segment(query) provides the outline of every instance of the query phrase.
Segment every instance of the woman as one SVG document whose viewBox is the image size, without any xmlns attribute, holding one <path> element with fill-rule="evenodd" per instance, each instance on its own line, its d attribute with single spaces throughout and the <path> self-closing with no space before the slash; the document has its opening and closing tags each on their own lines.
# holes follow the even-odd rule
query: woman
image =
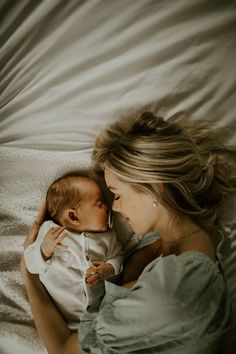
<svg viewBox="0 0 236 354">
<path fill-rule="evenodd" d="M 229 323 L 230 307 L 225 287 L 220 260 L 221 233 L 217 227 L 219 211 L 224 201 L 224 196 L 235 187 L 235 180 L 231 175 L 229 167 L 223 155 L 226 151 L 206 123 L 196 122 L 189 122 L 175 116 L 166 121 L 150 112 L 143 112 L 115 123 L 106 129 L 96 141 L 93 156 L 95 168 L 104 171 L 104 176 L 107 186 L 114 195 L 113 211 L 120 212 L 136 233 L 144 234 L 150 231 L 159 231 L 161 241 L 153 243 L 151 252 L 140 251 L 132 256 L 128 262 L 119 285 L 106 281 L 106 294 L 100 307 L 99 313 L 86 313 L 82 319 L 78 329 L 78 337 L 70 332 L 37 278 L 29 274 L 22 261 L 22 270 L 36 326 L 49 354 L 68 353 L 166 353 L 196 354 L 217 353 L 220 336 Z M 148 262 L 146 258 L 148 253 L 150 262 L 139 277 L 128 284 L 124 284 L 130 270 Z M 36 222 L 26 242 L 30 244 L 37 234 L 38 224 Z M 44 212 L 42 209 L 38 219 L 39 225 L 42 221 Z M 47 313 L 47 319 L 42 314 Z"/>
</svg>

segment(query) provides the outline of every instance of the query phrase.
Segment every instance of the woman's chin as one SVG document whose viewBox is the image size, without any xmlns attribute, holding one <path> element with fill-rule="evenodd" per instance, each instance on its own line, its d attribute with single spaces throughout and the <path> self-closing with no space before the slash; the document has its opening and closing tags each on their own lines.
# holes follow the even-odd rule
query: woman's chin
<svg viewBox="0 0 236 354">
<path fill-rule="evenodd" d="M 143 227 L 133 226 L 131 223 L 130 226 L 131 226 L 133 231 L 135 234 L 142 235 L 146 234 L 151 230 L 147 230 L 146 228 L 146 231 Z"/>
<path fill-rule="evenodd" d="M 124 222 L 130 226 L 135 234 L 144 234 L 148 232 L 149 231 L 144 230 L 142 226 L 134 225 L 130 219 L 131 218 L 125 217 L 124 218 Z"/>
</svg>

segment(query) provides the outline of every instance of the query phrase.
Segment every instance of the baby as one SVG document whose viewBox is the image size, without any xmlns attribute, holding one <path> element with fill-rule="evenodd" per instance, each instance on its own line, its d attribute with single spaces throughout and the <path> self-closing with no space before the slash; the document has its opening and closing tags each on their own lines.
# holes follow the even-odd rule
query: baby
<svg viewBox="0 0 236 354">
<path fill-rule="evenodd" d="M 42 282 L 72 329 L 76 329 L 78 325 L 80 316 L 85 310 L 92 310 L 98 307 L 104 294 L 104 279 L 111 275 L 120 273 L 122 269 L 123 257 L 122 247 L 117 241 L 115 231 L 108 226 L 108 206 L 104 203 L 101 189 L 91 172 L 85 170 L 78 175 L 69 175 L 58 179 L 49 187 L 46 198 L 47 210 L 51 220 L 45 221 L 41 227 L 36 241 L 25 250 L 24 255 L 27 267 L 30 272 L 38 274 Z"/>
</svg>

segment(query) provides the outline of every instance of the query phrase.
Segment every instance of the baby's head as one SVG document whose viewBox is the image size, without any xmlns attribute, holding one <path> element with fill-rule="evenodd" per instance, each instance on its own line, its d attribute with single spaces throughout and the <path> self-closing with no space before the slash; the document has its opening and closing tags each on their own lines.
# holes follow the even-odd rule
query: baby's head
<svg viewBox="0 0 236 354">
<path fill-rule="evenodd" d="M 101 189 L 96 180 L 87 173 L 82 173 L 80 174 L 67 175 L 58 179 L 52 183 L 48 190 L 46 199 L 47 209 L 51 219 L 60 225 L 65 226 L 70 230 L 80 232 L 84 231 L 97 232 L 103 232 L 108 230 L 108 207 L 104 203 Z"/>
</svg>

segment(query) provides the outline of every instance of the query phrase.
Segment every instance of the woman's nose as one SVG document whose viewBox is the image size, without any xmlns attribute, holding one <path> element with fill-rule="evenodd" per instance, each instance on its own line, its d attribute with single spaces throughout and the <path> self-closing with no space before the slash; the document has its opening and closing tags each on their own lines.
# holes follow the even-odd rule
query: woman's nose
<svg viewBox="0 0 236 354">
<path fill-rule="evenodd" d="M 103 211 L 107 212 L 108 210 L 108 206 L 104 203 L 102 203 L 100 207 Z"/>
</svg>

